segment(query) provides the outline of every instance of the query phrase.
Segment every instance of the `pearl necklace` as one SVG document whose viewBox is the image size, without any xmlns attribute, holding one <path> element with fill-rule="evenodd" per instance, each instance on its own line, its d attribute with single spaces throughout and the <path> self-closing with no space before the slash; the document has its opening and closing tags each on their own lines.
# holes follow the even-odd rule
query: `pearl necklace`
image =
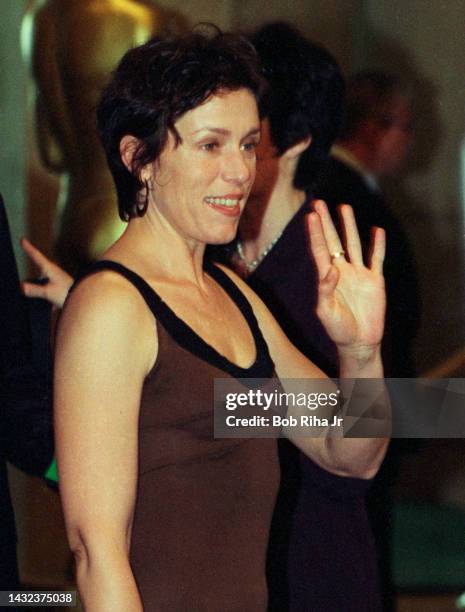
<svg viewBox="0 0 465 612">
<path fill-rule="evenodd" d="M 247 274 L 251 274 L 258 266 L 268 254 L 282 236 L 284 230 L 282 230 L 265 248 L 254 260 L 248 261 L 245 256 L 242 243 L 240 239 L 237 240 L 236 245 L 236 251 L 238 256 L 245 268 Z"/>
</svg>

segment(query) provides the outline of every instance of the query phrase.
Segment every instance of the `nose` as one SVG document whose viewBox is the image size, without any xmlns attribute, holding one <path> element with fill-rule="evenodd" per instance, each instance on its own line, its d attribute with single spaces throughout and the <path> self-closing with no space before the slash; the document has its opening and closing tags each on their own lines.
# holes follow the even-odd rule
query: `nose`
<svg viewBox="0 0 465 612">
<path fill-rule="evenodd" d="M 255 174 L 255 154 L 251 155 L 250 152 L 239 150 L 230 153 L 224 160 L 223 177 L 227 182 L 231 182 L 240 185 L 242 185 L 252 180 Z"/>
</svg>

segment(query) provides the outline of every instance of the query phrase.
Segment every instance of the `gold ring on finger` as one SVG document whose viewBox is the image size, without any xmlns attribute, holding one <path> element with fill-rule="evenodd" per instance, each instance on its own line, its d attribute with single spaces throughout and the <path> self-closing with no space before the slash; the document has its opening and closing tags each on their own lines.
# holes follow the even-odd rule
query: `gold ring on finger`
<svg viewBox="0 0 465 612">
<path fill-rule="evenodd" d="M 340 258 L 344 258 L 345 256 L 345 252 L 344 250 L 340 250 L 330 254 L 331 260 L 332 262 L 337 259 Z"/>
</svg>

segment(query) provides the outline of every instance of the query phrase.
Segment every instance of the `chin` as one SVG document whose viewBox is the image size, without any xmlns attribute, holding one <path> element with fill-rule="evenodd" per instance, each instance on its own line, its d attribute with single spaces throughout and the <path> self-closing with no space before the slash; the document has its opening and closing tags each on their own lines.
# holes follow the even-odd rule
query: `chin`
<svg viewBox="0 0 465 612">
<path fill-rule="evenodd" d="M 237 234 L 237 224 L 232 228 L 227 228 L 229 229 L 224 228 L 220 231 L 215 232 L 211 232 L 207 239 L 207 244 L 214 245 L 220 245 L 227 244 L 233 241 Z"/>
<path fill-rule="evenodd" d="M 230 243 L 235 239 L 236 235 L 236 233 L 235 233 L 228 236 L 218 237 L 218 236 L 214 238 L 213 237 L 209 240 L 208 240 L 207 244 L 214 246 L 218 246 L 225 245 Z"/>
</svg>

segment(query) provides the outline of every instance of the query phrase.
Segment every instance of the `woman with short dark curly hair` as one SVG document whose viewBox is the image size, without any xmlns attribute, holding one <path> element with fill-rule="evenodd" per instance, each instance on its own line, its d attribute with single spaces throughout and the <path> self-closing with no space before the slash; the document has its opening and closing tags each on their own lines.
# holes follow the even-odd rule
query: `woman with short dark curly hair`
<svg viewBox="0 0 465 612">
<path fill-rule="evenodd" d="M 261 388 L 279 389 L 277 378 L 316 378 L 325 376 L 290 343 L 258 296 L 232 272 L 203 260 L 206 244 L 226 244 L 233 239 L 255 176 L 255 149 L 260 137 L 259 103 L 262 83 L 253 47 L 241 38 L 216 32 L 169 40 L 154 40 L 126 54 L 103 95 L 98 111 L 99 128 L 118 191 L 120 213 L 129 223 L 121 238 L 77 280 L 64 309 L 57 334 L 55 382 L 56 440 L 61 493 L 69 541 L 76 558 L 78 586 L 87 611 L 257 611 L 267 609 L 265 562 L 269 528 L 279 477 L 275 440 L 213 438 L 213 380 L 266 379 Z M 363 265 L 352 210 L 344 209 L 348 261 L 323 203 L 308 218 L 320 280 L 319 315 L 338 346 L 342 377 L 381 377 L 379 348 L 384 316 L 383 233 L 378 231 L 369 268 Z M 315 460 L 339 470 L 375 471 L 385 451 L 385 439 L 348 440 L 324 436 L 292 440 Z"/>
</svg>

